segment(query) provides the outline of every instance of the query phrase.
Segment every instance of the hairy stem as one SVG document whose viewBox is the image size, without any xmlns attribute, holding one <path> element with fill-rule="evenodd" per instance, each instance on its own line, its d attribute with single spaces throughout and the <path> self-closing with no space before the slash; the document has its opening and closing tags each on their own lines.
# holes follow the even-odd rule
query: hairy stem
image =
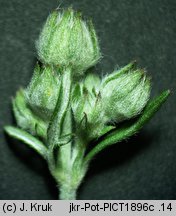
<svg viewBox="0 0 176 216">
<path fill-rule="evenodd" d="M 59 199 L 62 200 L 76 200 L 76 193 L 77 189 L 73 188 L 68 185 L 60 185 L 59 190 Z"/>
</svg>

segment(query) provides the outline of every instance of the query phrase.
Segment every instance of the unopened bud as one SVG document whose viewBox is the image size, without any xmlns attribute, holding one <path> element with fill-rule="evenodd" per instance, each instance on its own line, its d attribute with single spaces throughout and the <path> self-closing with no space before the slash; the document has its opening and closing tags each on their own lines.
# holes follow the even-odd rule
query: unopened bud
<svg viewBox="0 0 176 216">
<path fill-rule="evenodd" d="M 76 84 L 73 89 L 72 96 L 72 108 L 74 116 L 75 121 L 79 130 L 80 130 L 83 135 L 89 131 L 89 138 L 94 138 L 98 136 L 104 125 L 103 116 L 103 112 L 99 112 L 101 111 L 100 102 L 100 98 L 99 91 L 101 82 L 99 77 L 95 74 L 88 74 L 84 81 L 81 82 Z"/>
<path fill-rule="evenodd" d="M 49 120 L 55 108 L 59 93 L 60 85 L 59 73 L 50 67 L 49 66 L 41 68 L 38 64 L 35 69 L 35 71 L 31 81 L 29 85 L 26 90 L 26 100 L 31 109 L 39 116 L 43 119 Z"/>
<path fill-rule="evenodd" d="M 17 92 L 15 99 L 14 97 L 13 102 L 13 109 L 16 121 L 19 127 L 31 133 L 31 134 L 43 137 L 46 137 L 47 124 L 35 115 L 28 106 L 26 102 L 25 95 L 25 91 L 21 89 Z"/>
<path fill-rule="evenodd" d="M 151 86 L 150 79 L 146 77 L 144 71 L 139 69 L 135 70 L 132 69 L 128 71 L 124 71 L 124 73 L 122 73 L 123 69 L 121 69 L 121 70 L 114 73 L 114 78 L 109 80 L 108 82 L 104 82 L 101 93 L 102 97 L 102 105 L 106 116 L 109 121 L 120 122 L 124 120 L 129 119 L 136 116 L 136 115 L 140 114 L 143 109 L 148 101 L 150 94 Z M 108 77 L 106 77 L 106 80 L 108 80 Z"/>
<path fill-rule="evenodd" d="M 82 20 L 80 13 L 74 12 L 71 8 L 62 12 L 58 11 L 54 11 L 48 18 L 44 26 L 38 41 L 37 42 L 37 46 L 39 58 L 46 64 L 55 65 L 62 67 L 68 67 L 72 69 L 75 73 L 79 74 L 83 72 L 90 67 L 95 65 L 98 61 L 100 57 L 99 47 L 96 34 L 93 25 L 90 21 L 86 23 L 86 22 Z"/>
</svg>

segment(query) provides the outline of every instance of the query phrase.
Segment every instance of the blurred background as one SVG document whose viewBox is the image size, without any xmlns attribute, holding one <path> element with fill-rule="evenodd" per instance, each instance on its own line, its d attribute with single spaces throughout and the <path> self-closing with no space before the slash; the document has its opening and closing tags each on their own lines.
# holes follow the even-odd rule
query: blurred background
<svg viewBox="0 0 176 216">
<path fill-rule="evenodd" d="M 114 145 L 98 155 L 91 164 L 88 172 L 79 191 L 78 199 L 176 199 L 176 73 L 175 69 L 176 65 L 176 0 L 93 0 L 64 0 L 60 1 L 52 0 L 48 1 L 44 0 L 0 0 L 0 115 L 0 199 L 57 199 L 57 189 L 54 181 L 48 171 L 46 163 L 37 154 L 22 143 L 8 137 L 3 132 L 3 125 L 15 124 L 12 113 L 11 100 L 17 90 L 21 87 L 25 87 L 29 82 L 36 60 L 35 42 L 49 13 L 58 6 L 64 8 L 71 5 L 74 9 L 79 10 L 87 17 L 91 17 L 97 31 L 103 55 L 103 59 L 96 69 L 100 75 L 110 73 L 116 68 L 123 66 L 133 60 L 137 60 L 140 67 L 144 67 L 153 80 L 152 97 L 158 95 L 162 90 L 171 89 L 172 93 L 168 101 L 140 133 L 124 142 Z"/>
</svg>

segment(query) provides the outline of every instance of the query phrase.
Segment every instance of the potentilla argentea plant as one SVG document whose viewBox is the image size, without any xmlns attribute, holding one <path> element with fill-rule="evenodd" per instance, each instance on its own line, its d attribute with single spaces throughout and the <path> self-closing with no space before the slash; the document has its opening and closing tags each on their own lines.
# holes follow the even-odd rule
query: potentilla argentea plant
<svg viewBox="0 0 176 216">
<path fill-rule="evenodd" d="M 97 64 L 101 57 L 98 41 L 92 22 L 83 20 L 81 14 L 70 9 L 66 10 L 55 10 L 48 18 L 36 43 L 38 57 L 42 64 L 36 64 L 32 78 L 29 84 L 26 88 L 19 90 L 13 100 L 13 109 L 18 128 L 11 126 L 6 126 L 5 130 L 9 135 L 22 141 L 41 155 L 48 163 L 49 170 L 56 181 L 60 192 L 60 199 L 76 199 L 76 192 L 86 173 L 90 162 L 97 153 L 109 146 L 117 143 L 131 136 L 139 131 L 143 126 L 147 122 L 151 119 L 154 114 L 166 100 L 169 95 L 169 90 L 165 91 L 153 100 L 150 100 L 151 82 L 145 71 L 137 67 L 136 62 L 129 63 L 128 65 L 117 70 L 101 79 L 98 75 L 86 72 L 89 68 Z M 90 145 L 92 141 L 95 145 Z"/>
</svg>

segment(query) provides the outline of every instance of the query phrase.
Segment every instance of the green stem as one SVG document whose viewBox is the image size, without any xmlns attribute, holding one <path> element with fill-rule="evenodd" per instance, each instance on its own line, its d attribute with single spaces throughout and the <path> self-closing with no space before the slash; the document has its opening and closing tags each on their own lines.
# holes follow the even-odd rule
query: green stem
<svg viewBox="0 0 176 216">
<path fill-rule="evenodd" d="M 67 143 L 64 145 L 61 144 L 64 142 L 64 137 L 63 139 L 64 136 L 67 142 L 66 134 L 67 135 L 72 133 L 72 126 L 70 110 L 70 103 L 71 81 L 71 70 L 68 68 L 63 71 L 61 82 L 61 84 L 60 91 L 55 109 L 52 117 L 50 123 L 47 133 L 49 150 L 48 159 L 48 163 L 50 171 L 54 176 L 58 171 L 62 166 L 63 173 L 67 173 L 70 169 L 71 151 L 71 142 Z M 54 149 L 60 150 L 56 152 L 58 152 L 57 159 L 55 157 L 54 153 Z"/>
<path fill-rule="evenodd" d="M 59 199 L 62 200 L 76 200 L 76 191 L 78 190 L 67 185 L 61 185 L 59 188 L 59 193 L 60 191 L 59 195 Z"/>
<path fill-rule="evenodd" d="M 76 192 L 81 182 L 84 177 L 88 167 L 83 165 L 83 161 L 84 157 L 83 157 L 85 149 L 82 148 L 84 147 L 80 144 L 82 143 L 76 143 L 78 144 L 73 147 L 73 151 L 76 155 L 73 156 L 70 161 L 70 164 L 64 163 L 64 158 L 62 158 L 61 165 L 62 163 L 59 173 L 56 173 L 56 174 L 55 178 L 58 183 L 59 187 L 60 194 L 59 195 L 59 199 L 64 200 L 75 200 L 76 198 Z M 66 161 L 66 156 L 65 159 Z"/>
<path fill-rule="evenodd" d="M 61 138 L 62 130 L 63 125 L 66 113 L 69 108 L 70 102 L 71 83 L 71 70 L 68 68 L 67 70 L 63 71 L 62 82 L 61 81 L 60 93 L 58 97 L 57 103 L 52 117 L 50 121 L 50 124 L 47 132 L 48 140 L 48 144 L 51 146 L 59 143 Z"/>
</svg>

